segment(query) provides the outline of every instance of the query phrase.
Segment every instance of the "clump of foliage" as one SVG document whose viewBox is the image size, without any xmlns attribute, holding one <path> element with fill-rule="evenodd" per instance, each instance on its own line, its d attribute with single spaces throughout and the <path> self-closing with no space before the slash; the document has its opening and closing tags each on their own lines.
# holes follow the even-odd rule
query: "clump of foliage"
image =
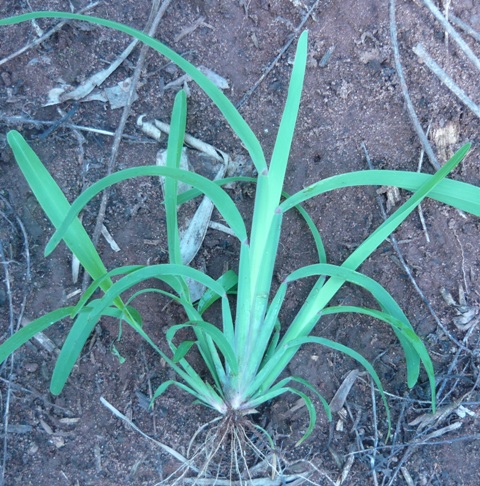
<svg viewBox="0 0 480 486">
<path fill-rule="evenodd" d="M 478 216 L 480 212 L 480 191 L 478 187 L 446 178 L 468 153 L 471 144 L 466 144 L 434 175 L 400 171 L 378 170 L 350 172 L 319 181 L 290 196 L 282 194 L 287 165 L 301 98 L 307 55 L 307 31 L 299 39 L 286 102 L 271 159 L 267 162 L 260 142 L 227 97 L 191 64 L 160 42 L 130 27 L 99 18 L 56 12 L 38 12 L 1 20 L 0 26 L 46 17 L 58 17 L 88 21 L 122 31 L 139 39 L 175 63 L 192 77 L 217 106 L 250 155 L 258 174 L 252 224 L 248 229 L 240 212 L 222 186 L 230 182 L 231 178 L 213 182 L 197 174 L 178 168 L 184 140 L 187 111 L 185 94 L 182 90 L 176 96 L 172 113 L 166 167 L 148 166 L 125 169 L 101 179 L 82 193 L 71 205 L 37 156 L 17 131 L 8 132 L 7 138 L 20 168 L 43 209 L 56 229 L 45 250 L 48 256 L 63 239 L 94 281 L 75 306 L 61 308 L 40 317 L 16 333 L 0 346 L 0 362 L 40 331 L 67 317 L 74 319 L 56 363 L 51 382 L 51 393 L 61 392 L 88 337 L 103 316 L 112 316 L 125 322 L 147 341 L 178 374 L 178 381 L 166 381 L 155 391 L 155 400 L 172 384 L 187 391 L 199 402 L 219 412 L 233 427 L 262 404 L 287 392 L 295 393 L 305 401 L 310 418 L 309 426 L 299 443 L 310 435 L 315 425 L 316 413 L 311 396 L 318 396 L 330 418 L 331 413 L 327 402 L 312 385 L 298 376 L 280 377 L 301 346 L 312 343 L 344 353 L 360 363 L 373 379 L 389 414 L 383 387 L 374 367 L 358 352 L 339 343 L 311 334 L 325 315 L 348 312 L 368 315 L 387 324 L 397 336 L 405 355 L 408 386 L 414 387 L 422 364 L 430 381 L 432 406 L 435 410 L 435 384 L 434 369 L 426 348 L 397 302 L 380 284 L 357 270 L 360 266 L 427 196 Z M 147 176 L 166 177 L 165 198 L 169 263 L 148 266 L 134 265 L 107 270 L 77 215 L 89 201 L 107 187 L 125 180 Z M 308 214 L 300 205 L 304 201 L 336 189 L 364 185 L 396 186 L 412 192 L 412 196 L 382 224 L 340 265 L 328 263 L 320 235 Z M 200 195 L 210 198 L 241 244 L 238 272 L 230 270 L 217 280 L 198 270 L 182 264 L 179 245 L 178 206 Z M 271 290 L 284 213 L 296 207 L 312 234 L 319 262 L 296 270 L 285 278 L 276 291 Z M 165 338 L 171 351 L 168 355 L 152 341 L 143 327 L 140 313 L 130 305 L 133 299 L 144 292 L 159 292 L 183 307 L 188 320 L 169 328 Z M 294 281 L 311 277 L 316 280 L 307 298 L 290 323 L 280 323 L 280 313 L 288 288 Z M 379 307 L 330 306 L 332 299 L 345 282 L 359 286 L 371 293 Z M 188 353 L 193 346 L 197 347 L 211 378 L 206 382 L 189 362 Z M 126 302 L 121 295 L 148 279 L 160 280 L 169 290 L 141 289 Z M 220 328 L 204 320 L 205 311 L 216 302 L 221 308 L 222 323 Z M 194 302 L 190 296 L 188 278 L 201 283 L 207 289 L 201 299 Z M 177 331 L 191 327 L 196 338 L 177 342 Z M 178 181 L 187 183 L 194 188 L 177 195 Z M 99 288 L 103 293 L 100 298 L 92 298 Z"/>
</svg>

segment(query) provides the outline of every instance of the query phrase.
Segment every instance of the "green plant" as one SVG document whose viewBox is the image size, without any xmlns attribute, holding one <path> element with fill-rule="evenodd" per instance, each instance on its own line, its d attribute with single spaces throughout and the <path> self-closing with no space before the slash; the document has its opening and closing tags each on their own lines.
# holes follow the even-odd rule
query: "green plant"
<svg viewBox="0 0 480 486">
<path fill-rule="evenodd" d="M 356 351 L 336 342 L 310 334 L 323 315 L 346 312 L 365 314 L 388 324 L 396 335 L 405 353 L 408 386 L 413 387 L 417 381 L 422 363 L 430 382 L 432 406 L 435 410 L 435 379 L 433 366 L 425 346 L 392 296 L 377 282 L 356 270 L 427 196 L 480 217 L 480 188 L 446 178 L 467 154 L 471 144 L 466 144 L 434 175 L 397 171 L 362 171 L 343 174 L 320 181 L 291 196 L 282 195 L 284 179 L 299 108 L 307 56 L 307 32 L 303 33 L 299 39 L 286 102 L 271 160 L 267 163 L 260 142 L 229 100 L 197 69 L 162 43 L 130 27 L 100 18 L 56 12 L 36 12 L 0 20 L 0 26 L 39 18 L 54 17 L 84 20 L 119 30 L 144 42 L 174 62 L 192 77 L 220 110 L 249 153 L 258 173 L 252 225 L 249 231 L 239 211 L 222 186 L 233 179 L 226 179 L 213 182 L 199 175 L 178 168 L 184 138 L 186 118 L 186 95 L 181 90 L 176 97 L 172 113 L 166 167 L 150 166 L 122 170 L 104 178 L 91 186 L 70 205 L 58 186 L 34 152 L 18 132 L 10 131 L 7 138 L 20 168 L 42 207 L 56 229 L 45 250 L 46 257 L 63 240 L 92 277 L 93 282 L 76 305 L 56 310 L 37 319 L 16 333 L 0 346 L 0 362 L 37 333 L 66 317 L 72 317 L 74 322 L 58 357 L 51 381 L 51 393 L 60 394 L 89 335 L 102 316 L 112 316 L 126 322 L 151 345 L 178 374 L 182 381 L 166 381 L 155 391 L 155 399 L 173 384 L 189 392 L 199 401 L 235 422 L 262 404 L 286 392 L 296 393 L 305 401 L 310 417 L 310 424 L 300 442 L 306 439 L 315 426 L 316 414 L 312 400 L 301 388 L 317 394 L 327 413 L 331 415 L 327 401 L 305 380 L 295 376 L 279 378 L 302 344 L 314 343 L 345 353 L 365 367 L 374 381 L 385 405 L 390 425 L 389 411 L 382 384 L 372 365 Z M 125 266 L 108 272 L 77 216 L 87 203 L 104 189 L 121 181 L 143 176 L 166 176 L 165 203 L 167 226 L 169 263 L 149 266 Z M 327 263 L 321 237 L 308 214 L 300 205 L 304 201 L 332 190 L 363 185 L 395 186 L 411 191 L 413 195 L 362 243 L 340 266 Z M 182 264 L 180 253 L 177 207 L 202 193 L 211 199 L 240 242 L 239 272 L 228 271 L 218 281 L 195 269 Z M 272 279 L 279 243 L 283 214 L 294 207 L 298 210 L 308 225 L 318 252 L 318 263 L 294 270 L 273 293 Z M 166 337 L 172 355 L 167 356 L 150 338 L 143 328 L 140 314 L 129 303 L 142 292 L 160 292 L 182 306 L 189 320 L 169 328 Z M 316 282 L 298 313 L 286 327 L 282 328 L 279 317 L 289 283 L 308 277 L 316 277 Z M 378 309 L 344 306 L 328 306 L 333 297 L 346 281 L 368 290 L 378 304 Z M 212 379 L 207 383 L 188 362 L 187 355 L 192 346 L 197 346 Z M 125 304 L 122 293 L 149 279 L 158 279 L 168 286 L 171 290 L 147 289 L 136 292 Z M 222 324 L 220 329 L 203 319 L 204 312 L 217 301 L 221 304 Z M 197 280 L 208 289 L 198 303 L 191 300 L 187 279 Z M 184 328 L 192 328 L 196 338 L 174 344 L 176 332 Z M 180 195 L 176 194 L 178 181 L 189 183 L 194 188 Z M 235 295 L 235 314 L 231 310 L 229 295 Z M 91 297 L 99 287 L 104 293 L 98 300 Z"/>
</svg>

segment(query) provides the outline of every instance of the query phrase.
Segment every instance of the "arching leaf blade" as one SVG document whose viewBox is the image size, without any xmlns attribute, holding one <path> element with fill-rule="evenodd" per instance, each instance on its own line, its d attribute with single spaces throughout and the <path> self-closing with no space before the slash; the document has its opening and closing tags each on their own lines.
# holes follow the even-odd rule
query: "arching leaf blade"
<svg viewBox="0 0 480 486">
<path fill-rule="evenodd" d="M 211 199 L 230 227 L 241 241 L 245 239 L 247 234 L 245 225 L 242 217 L 236 205 L 223 189 L 211 181 L 195 173 L 174 168 L 155 166 L 144 166 L 125 169 L 105 177 L 98 181 L 88 188 L 73 202 L 70 210 L 63 220 L 61 224 L 48 243 L 45 250 L 46 255 L 50 254 L 62 239 L 66 231 L 79 213 L 89 201 L 105 189 L 115 184 L 132 178 L 148 176 L 162 176 L 171 177 L 180 180 L 198 188 Z"/>
<path fill-rule="evenodd" d="M 227 121 L 248 151 L 259 173 L 266 168 L 266 161 L 260 143 L 249 126 L 229 99 L 202 73 L 190 63 L 178 54 L 157 40 L 138 30 L 120 23 L 97 17 L 65 12 L 44 11 L 42 12 L 33 12 L 0 20 L 0 25 L 10 25 L 34 19 L 47 18 L 60 18 L 84 21 L 104 26 L 127 34 L 143 42 L 172 61 L 192 77 L 192 78 L 210 98 L 222 113 Z"/>
</svg>

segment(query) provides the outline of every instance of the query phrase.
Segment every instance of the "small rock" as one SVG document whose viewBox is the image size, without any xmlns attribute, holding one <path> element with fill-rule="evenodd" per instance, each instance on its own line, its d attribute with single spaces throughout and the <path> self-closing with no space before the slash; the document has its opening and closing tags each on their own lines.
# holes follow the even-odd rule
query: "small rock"
<svg viewBox="0 0 480 486">
<path fill-rule="evenodd" d="M 6 87 L 10 87 L 12 85 L 12 81 L 10 73 L 6 72 L 8 71 L 3 71 L 0 75 L 1 78 L 3 82 Z"/>
<path fill-rule="evenodd" d="M 359 54 L 359 59 L 363 64 L 367 64 L 373 61 L 377 62 L 378 63 L 382 63 L 385 59 L 385 57 L 381 55 L 380 51 L 377 49 L 370 49 L 365 51 L 364 51 Z"/>
<path fill-rule="evenodd" d="M 39 450 L 39 446 L 34 442 L 32 442 L 30 446 L 27 451 L 27 452 L 29 455 L 33 455 Z"/>
<path fill-rule="evenodd" d="M 37 363 L 31 362 L 33 363 L 27 363 L 25 364 L 25 368 L 28 372 L 32 373 L 37 371 L 39 367 Z"/>
<path fill-rule="evenodd" d="M 55 436 L 55 434 L 52 438 L 52 441 L 56 448 L 61 448 L 65 445 L 65 441 L 63 437 L 61 436 Z"/>
</svg>

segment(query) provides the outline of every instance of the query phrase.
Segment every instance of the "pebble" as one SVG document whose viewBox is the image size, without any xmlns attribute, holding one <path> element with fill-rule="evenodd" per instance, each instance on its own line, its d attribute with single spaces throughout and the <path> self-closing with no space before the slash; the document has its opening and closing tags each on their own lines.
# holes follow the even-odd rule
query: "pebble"
<svg viewBox="0 0 480 486">
<path fill-rule="evenodd" d="M 32 455 L 36 453 L 39 449 L 39 446 L 34 442 L 32 442 L 27 452 L 28 454 Z"/>
<path fill-rule="evenodd" d="M 12 85 L 12 81 L 10 73 L 3 71 L 0 75 L 1 78 L 3 82 L 6 87 L 10 87 Z"/>
<path fill-rule="evenodd" d="M 25 368 L 27 371 L 32 373 L 37 371 L 39 367 L 40 366 L 36 363 L 32 362 L 33 363 L 27 363 L 25 364 Z"/>
</svg>

